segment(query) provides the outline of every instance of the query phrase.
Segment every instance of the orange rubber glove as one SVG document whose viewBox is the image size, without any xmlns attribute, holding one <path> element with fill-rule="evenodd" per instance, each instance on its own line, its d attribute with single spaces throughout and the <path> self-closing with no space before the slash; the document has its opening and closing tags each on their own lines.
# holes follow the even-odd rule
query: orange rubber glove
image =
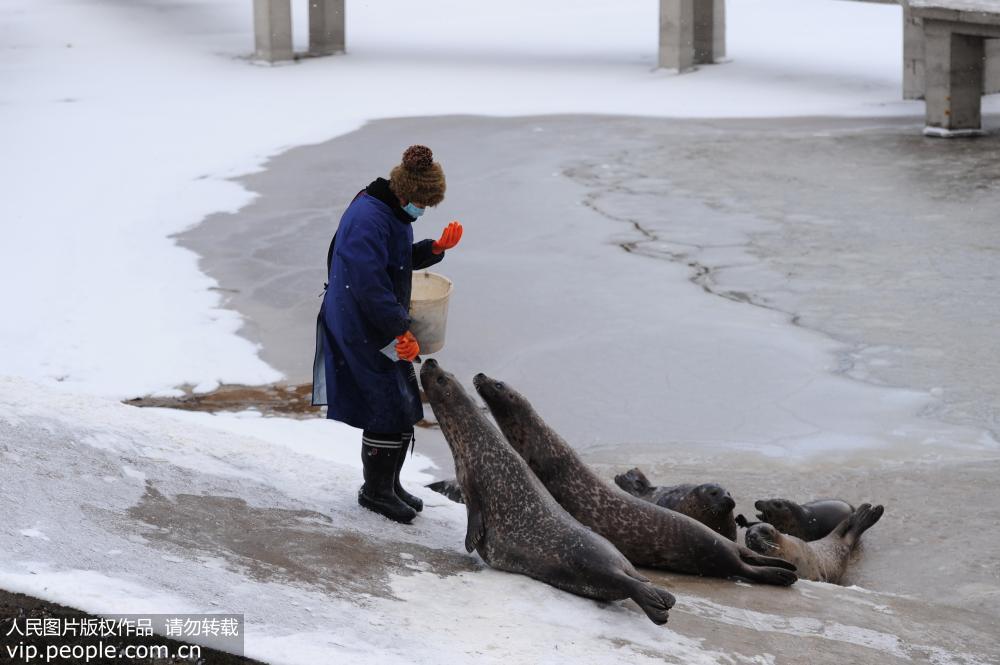
<svg viewBox="0 0 1000 665">
<path fill-rule="evenodd" d="M 463 233 L 463 228 L 460 222 L 456 221 L 452 221 L 444 229 L 440 238 L 432 244 L 432 252 L 435 254 L 440 254 L 444 251 L 455 247 L 459 242 Z"/>
<path fill-rule="evenodd" d="M 409 330 L 402 335 L 396 337 L 397 342 L 395 349 L 400 359 L 412 362 L 419 353 L 419 345 L 416 339 Z"/>
</svg>

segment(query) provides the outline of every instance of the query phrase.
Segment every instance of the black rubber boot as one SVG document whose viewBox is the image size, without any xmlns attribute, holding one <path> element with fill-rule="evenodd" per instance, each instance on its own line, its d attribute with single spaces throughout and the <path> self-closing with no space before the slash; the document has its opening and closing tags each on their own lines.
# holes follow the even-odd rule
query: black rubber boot
<svg viewBox="0 0 1000 665">
<path fill-rule="evenodd" d="M 421 499 L 407 492 L 401 485 L 399 479 L 401 469 L 405 461 L 407 455 L 412 434 L 403 434 L 402 442 L 403 444 L 399 450 L 395 464 L 394 481 L 394 492 L 400 499 L 417 512 L 421 512 L 423 507 L 423 503 Z"/>
<path fill-rule="evenodd" d="M 386 448 L 372 446 L 363 442 L 362 447 L 363 472 L 365 481 L 358 494 L 358 502 L 362 506 L 397 522 L 408 524 L 416 517 L 416 511 L 398 497 L 393 488 L 396 471 L 397 456 L 402 448 Z"/>
</svg>

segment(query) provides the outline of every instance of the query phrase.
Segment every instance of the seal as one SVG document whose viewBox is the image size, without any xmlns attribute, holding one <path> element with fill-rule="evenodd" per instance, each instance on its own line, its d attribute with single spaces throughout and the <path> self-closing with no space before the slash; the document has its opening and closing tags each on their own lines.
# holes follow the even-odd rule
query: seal
<svg viewBox="0 0 1000 665">
<path fill-rule="evenodd" d="M 656 586 L 637 572 L 631 563 L 607 540 L 573 519 L 553 498 L 453 376 L 432 359 L 424 361 L 420 376 L 422 385 L 454 458 L 457 477 L 467 509 L 468 522 L 465 544 L 467 551 L 477 551 L 486 563 L 496 569 L 526 575 L 577 595 L 604 601 L 632 598 L 655 624 L 665 624 L 675 600 L 672 594 Z"/>
<path fill-rule="evenodd" d="M 748 547 L 761 554 L 779 557 L 795 565 L 800 576 L 808 580 L 836 583 L 841 583 L 849 558 L 862 534 L 880 519 L 884 511 L 884 506 L 865 503 L 835 527 L 830 534 L 819 540 L 807 542 L 797 537 L 780 533 L 772 524 L 759 523 L 750 527 L 745 536 Z"/>
<path fill-rule="evenodd" d="M 634 468 L 624 473 L 616 475 L 614 479 L 617 485 L 630 494 L 660 506 L 686 515 L 704 524 L 732 541 L 736 540 L 737 526 L 733 513 L 735 501 L 727 490 L 715 483 L 693 484 L 684 484 L 672 486 L 652 486 L 643 472 L 638 468 Z"/>
<path fill-rule="evenodd" d="M 829 499 L 819 500 L 800 505 L 788 499 L 767 499 L 756 501 L 754 505 L 759 512 L 758 519 L 762 522 L 770 524 L 783 534 L 794 536 L 808 542 L 824 538 L 845 519 L 851 516 L 855 510 L 853 506 L 847 502 L 839 499 Z M 737 523 L 748 528 L 755 525 L 738 516 Z"/>
<path fill-rule="evenodd" d="M 473 383 L 486 403 L 506 438 L 556 500 L 575 518 L 609 540 L 635 565 L 706 576 L 742 579 L 776 585 L 792 585 L 796 580 L 794 566 L 780 559 L 761 556 L 721 536 L 696 520 L 630 495 L 603 480 L 586 465 L 566 442 L 542 420 L 524 397 L 504 383 L 479 373 Z"/>
</svg>

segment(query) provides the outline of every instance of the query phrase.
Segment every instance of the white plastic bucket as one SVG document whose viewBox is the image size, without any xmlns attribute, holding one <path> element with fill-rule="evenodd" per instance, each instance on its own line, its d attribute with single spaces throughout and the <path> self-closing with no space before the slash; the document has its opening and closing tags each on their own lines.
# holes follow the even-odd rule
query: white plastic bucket
<svg viewBox="0 0 1000 665">
<path fill-rule="evenodd" d="M 453 286 L 452 281 L 441 275 L 426 271 L 414 271 L 412 279 L 412 290 L 409 314 L 411 318 L 411 331 L 418 341 L 421 355 L 438 352 L 444 345 L 449 300 Z"/>
</svg>

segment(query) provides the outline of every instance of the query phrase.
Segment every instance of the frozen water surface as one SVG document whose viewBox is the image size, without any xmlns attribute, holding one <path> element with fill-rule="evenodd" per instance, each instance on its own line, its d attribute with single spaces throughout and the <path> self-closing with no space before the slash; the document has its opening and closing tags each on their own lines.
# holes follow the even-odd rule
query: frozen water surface
<svg viewBox="0 0 1000 665">
<path fill-rule="evenodd" d="M 206 257 L 201 265 L 235 292 L 229 302 L 251 317 L 245 333 L 264 342 L 263 357 L 296 381 L 309 377 L 314 319 L 323 278 L 326 246 L 344 205 L 367 180 L 390 169 L 398 146 L 417 139 L 433 144 L 449 175 L 449 197 L 415 226 L 417 236 L 434 237 L 448 219 L 461 217 L 469 233 L 438 269 L 456 280 L 446 349 L 440 359 L 461 374 L 494 373 L 520 386 L 581 449 L 604 444 L 678 442 L 742 447 L 777 456 L 903 445 L 911 454 L 941 442 L 978 451 L 995 448 L 1000 371 L 993 332 L 1000 315 L 995 256 L 1000 239 L 996 218 L 1000 203 L 994 172 L 1000 144 L 994 136 L 975 143 L 929 141 L 904 123 L 824 120 L 748 121 L 684 121 L 566 117 L 513 120 L 454 118 L 375 123 L 325 145 L 292 150 L 241 182 L 264 196 L 234 216 L 219 214 L 181 239 Z M 912 415 L 934 413 L 957 427 Z"/>
</svg>

